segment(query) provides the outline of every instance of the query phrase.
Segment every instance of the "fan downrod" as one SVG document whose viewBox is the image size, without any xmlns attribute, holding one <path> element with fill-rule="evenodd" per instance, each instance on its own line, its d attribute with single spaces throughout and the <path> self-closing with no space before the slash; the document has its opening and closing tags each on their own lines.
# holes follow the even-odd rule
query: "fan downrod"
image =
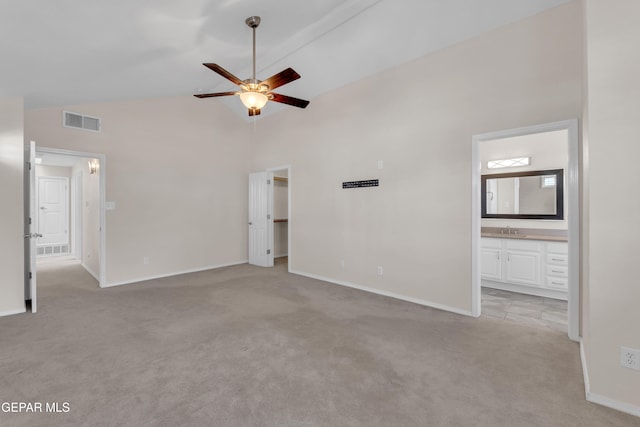
<svg viewBox="0 0 640 427">
<path fill-rule="evenodd" d="M 260 25 L 261 19 L 259 16 L 250 16 L 252 17 L 248 17 L 245 21 L 246 25 L 254 29 L 258 27 Z"/>
</svg>

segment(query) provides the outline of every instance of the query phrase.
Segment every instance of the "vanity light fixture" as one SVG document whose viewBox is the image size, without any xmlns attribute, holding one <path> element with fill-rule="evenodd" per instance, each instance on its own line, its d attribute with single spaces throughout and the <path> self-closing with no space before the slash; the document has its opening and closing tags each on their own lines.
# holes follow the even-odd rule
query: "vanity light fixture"
<svg viewBox="0 0 640 427">
<path fill-rule="evenodd" d="M 99 167 L 99 161 L 96 159 L 92 159 L 88 160 L 88 165 L 90 174 L 97 174 Z"/>
<path fill-rule="evenodd" d="M 487 162 L 488 169 L 502 168 L 511 167 L 517 167 L 526 166 L 530 165 L 530 157 L 520 157 L 522 158 L 517 158 L 498 160 L 492 160 Z"/>
</svg>

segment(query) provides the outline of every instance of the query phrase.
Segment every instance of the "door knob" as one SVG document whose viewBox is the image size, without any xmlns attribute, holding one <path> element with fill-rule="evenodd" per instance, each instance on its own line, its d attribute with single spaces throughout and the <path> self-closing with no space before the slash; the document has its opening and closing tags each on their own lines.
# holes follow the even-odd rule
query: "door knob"
<svg viewBox="0 0 640 427">
<path fill-rule="evenodd" d="M 248 222 L 248 225 L 252 225 L 252 222 Z"/>
<path fill-rule="evenodd" d="M 42 210 L 46 210 L 46 207 L 42 206 L 39 208 Z"/>
</svg>

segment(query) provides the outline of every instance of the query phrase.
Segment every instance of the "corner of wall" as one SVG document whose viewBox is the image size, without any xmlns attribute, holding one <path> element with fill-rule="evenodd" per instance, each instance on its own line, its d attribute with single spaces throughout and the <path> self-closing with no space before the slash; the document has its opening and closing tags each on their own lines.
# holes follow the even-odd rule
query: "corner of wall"
<svg viewBox="0 0 640 427">
<path fill-rule="evenodd" d="M 23 171 L 24 167 L 24 103 L 22 98 L 1 98 L 0 103 L 0 166 L 0 197 L 6 204 L 7 208 L 0 226 L 0 315 L 6 315 L 20 313 L 26 310 L 24 298 L 24 253 L 22 249 L 24 244 L 23 232 L 24 228 Z"/>
</svg>

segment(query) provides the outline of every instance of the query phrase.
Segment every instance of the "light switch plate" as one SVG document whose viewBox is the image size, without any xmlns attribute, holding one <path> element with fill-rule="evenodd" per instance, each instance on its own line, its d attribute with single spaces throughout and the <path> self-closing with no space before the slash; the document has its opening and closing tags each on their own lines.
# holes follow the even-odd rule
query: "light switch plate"
<svg viewBox="0 0 640 427">
<path fill-rule="evenodd" d="M 108 210 L 115 210 L 116 206 L 115 202 L 113 201 L 107 201 L 105 204 L 105 209 Z"/>
</svg>

